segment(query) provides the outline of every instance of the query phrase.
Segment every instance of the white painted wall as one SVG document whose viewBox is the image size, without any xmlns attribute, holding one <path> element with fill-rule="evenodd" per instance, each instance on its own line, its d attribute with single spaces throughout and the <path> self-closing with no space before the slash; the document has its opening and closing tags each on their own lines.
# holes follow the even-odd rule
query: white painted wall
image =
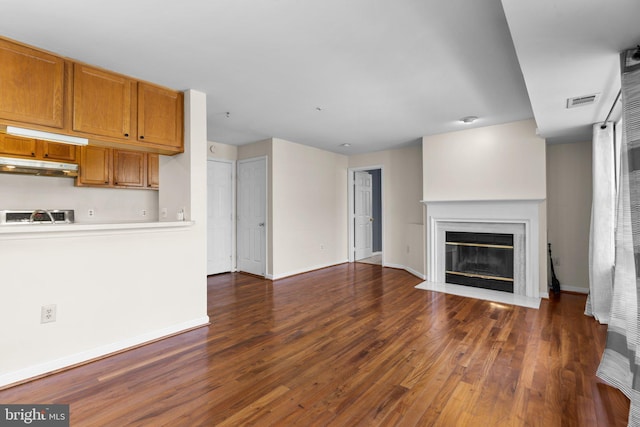
<svg viewBox="0 0 640 427">
<path fill-rule="evenodd" d="M 269 157 L 271 156 L 272 143 L 272 139 L 268 139 L 245 145 L 239 146 L 237 152 L 238 160 L 242 160 L 251 158 L 260 157 L 264 156 Z"/>
<path fill-rule="evenodd" d="M 382 182 L 383 192 L 383 253 L 385 265 L 403 268 L 421 277 L 425 275 L 424 258 L 425 247 L 423 217 L 423 205 L 420 201 L 422 197 L 422 147 L 418 145 L 404 148 L 350 156 L 348 164 L 350 168 L 356 168 L 376 166 L 382 166 L 383 170 Z"/>
<path fill-rule="evenodd" d="M 541 200 L 539 219 L 539 270 L 540 290 L 544 293 L 547 289 L 547 248 L 546 231 L 547 221 L 546 147 L 545 140 L 536 135 L 536 126 L 533 120 L 521 121 L 425 137 L 423 139 L 423 199 L 427 201 L 486 200 Z"/>
<path fill-rule="evenodd" d="M 347 261 L 347 157 L 342 155 L 279 139 L 272 139 L 272 192 L 271 203 L 272 209 L 273 267 L 272 274 L 274 278 L 287 276 Z"/>
<path fill-rule="evenodd" d="M 238 147 L 236 146 L 209 141 L 207 154 L 209 158 L 228 160 L 234 161 L 238 159 Z"/>
<path fill-rule="evenodd" d="M 124 221 L 158 221 L 158 191 L 135 189 L 118 189 L 79 187 L 74 186 L 74 179 L 57 177 L 47 177 L 2 173 L 0 177 L 0 210 L 7 209 L 13 210 L 20 209 L 74 209 L 76 221 L 86 223 L 98 223 Z M 87 213 L 89 209 L 95 210 L 95 216 L 90 218 Z M 147 216 L 142 216 L 142 209 L 147 210 Z"/>
<path fill-rule="evenodd" d="M 581 143 L 547 145 L 547 186 L 548 240 L 552 245 L 553 257 L 561 262 L 555 266 L 556 273 L 563 289 L 581 292 L 589 292 L 589 241 L 592 195 L 592 143 L 588 141 Z"/>
<path fill-rule="evenodd" d="M 426 201 L 545 199 L 546 197 L 545 140 L 536 135 L 536 126 L 533 120 L 522 121 L 424 137 L 423 142 L 423 197 Z"/>
<path fill-rule="evenodd" d="M 280 139 L 274 138 L 238 147 L 238 160 L 260 157 L 267 157 L 267 277 L 275 279 L 347 261 L 347 199 L 346 195 L 347 161 L 346 156 L 310 147 Z"/>
<path fill-rule="evenodd" d="M 189 90 L 185 97 L 185 153 L 168 158 L 161 165 L 160 201 L 171 208 L 185 203 L 188 210 L 188 218 L 196 222 L 188 227 L 131 231 L 95 231 L 37 234 L 27 238 L 0 233 L 0 269 L 2 273 L 0 307 L 0 340 L 3 344 L 0 354 L 0 386 L 8 384 L 189 328 L 207 323 L 206 272 L 206 99 L 204 94 Z M 40 324 L 40 306 L 57 303 L 57 319 L 56 323 Z"/>
<path fill-rule="evenodd" d="M 424 239 L 422 205 L 420 201 L 422 192 L 422 166 L 421 147 L 417 146 L 349 157 L 275 138 L 238 147 L 237 160 L 267 156 L 267 213 L 267 277 L 277 278 L 347 261 L 348 240 L 347 167 L 384 166 L 383 184 L 385 201 L 390 211 L 383 215 L 385 220 L 383 243 L 387 265 L 404 268 L 421 277 L 424 273 Z"/>
</svg>

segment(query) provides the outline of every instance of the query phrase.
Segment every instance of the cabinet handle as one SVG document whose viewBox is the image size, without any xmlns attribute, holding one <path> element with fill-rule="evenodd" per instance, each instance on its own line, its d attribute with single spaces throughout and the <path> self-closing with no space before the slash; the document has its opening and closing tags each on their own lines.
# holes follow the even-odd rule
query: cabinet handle
<svg viewBox="0 0 640 427">
<path fill-rule="evenodd" d="M 144 139 L 144 136 L 142 135 L 141 134 L 140 139 Z"/>
<path fill-rule="evenodd" d="M 44 157 L 48 157 L 48 153 L 47 152 L 44 156 Z"/>
<path fill-rule="evenodd" d="M 129 134 L 127 133 L 124 134 L 125 137 L 129 137 Z"/>
<path fill-rule="evenodd" d="M 35 152 L 32 152 L 31 155 L 33 158 L 35 156 Z"/>
<path fill-rule="evenodd" d="M 106 184 L 108 184 L 108 181 L 103 182 Z"/>
</svg>

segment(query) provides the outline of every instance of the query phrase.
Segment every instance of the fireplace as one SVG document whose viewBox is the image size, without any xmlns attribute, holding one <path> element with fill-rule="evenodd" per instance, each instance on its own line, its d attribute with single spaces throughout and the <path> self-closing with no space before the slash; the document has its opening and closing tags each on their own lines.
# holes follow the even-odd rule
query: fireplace
<svg viewBox="0 0 640 427">
<path fill-rule="evenodd" d="M 493 233 L 461 232 L 446 231 L 445 237 L 445 283 L 457 284 L 513 293 L 514 289 L 514 234 Z"/>
<path fill-rule="evenodd" d="M 506 298 L 533 298 L 539 301 L 540 291 L 539 280 L 542 269 L 540 255 L 545 253 L 546 245 L 540 245 L 541 232 L 539 226 L 540 200 L 512 200 L 488 201 L 425 201 L 426 261 L 427 283 L 432 284 L 434 288 L 452 290 L 447 285 L 475 292 L 496 292 Z"/>
</svg>

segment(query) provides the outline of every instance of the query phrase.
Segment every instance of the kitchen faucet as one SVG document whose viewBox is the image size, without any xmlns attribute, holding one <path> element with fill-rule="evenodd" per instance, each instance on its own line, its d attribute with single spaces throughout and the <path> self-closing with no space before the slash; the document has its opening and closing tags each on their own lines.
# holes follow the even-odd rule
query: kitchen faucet
<svg viewBox="0 0 640 427">
<path fill-rule="evenodd" d="M 34 210 L 32 214 L 30 215 L 29 222 L 33 224 L 35 215 L 39 214 L 44 213 L 50 218 L 52 224 L 56 223 L 55 222 L 55 221 L 52 214 L 47 210 L 45 209 L 36 209 L 38 210 Z"/>
</svg>

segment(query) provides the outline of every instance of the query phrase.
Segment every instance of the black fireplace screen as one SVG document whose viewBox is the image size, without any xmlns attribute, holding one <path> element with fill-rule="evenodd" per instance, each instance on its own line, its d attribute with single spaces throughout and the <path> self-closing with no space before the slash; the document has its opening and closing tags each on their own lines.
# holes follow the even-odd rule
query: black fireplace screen
<svg viewBox="0 0 640 427">
<path fill-rule="evenodd" d="M 446 268 L 445 279 L 447 283 L 457 284 L 509 292 L 513 293 L 514 272 L 513 234 L 455 232 L 446 232 Z"/>
</svg>

